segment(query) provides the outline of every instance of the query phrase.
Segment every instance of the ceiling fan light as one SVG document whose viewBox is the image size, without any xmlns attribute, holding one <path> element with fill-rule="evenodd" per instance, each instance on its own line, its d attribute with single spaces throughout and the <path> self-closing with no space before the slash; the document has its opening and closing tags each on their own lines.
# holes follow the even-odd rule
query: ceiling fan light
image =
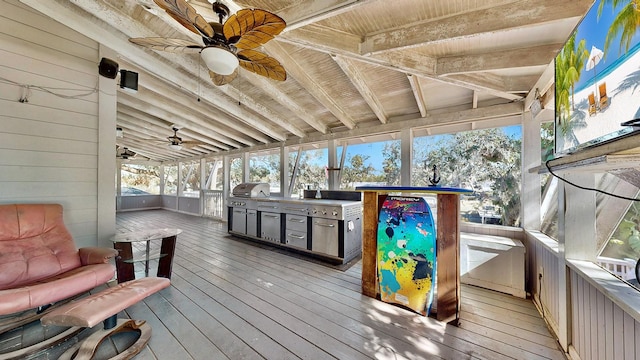
<svg viewBox="0 0 640 360">
<path fill-rule="evenodd" d="M 182 146 L 179 144 L 170 144 L 169 147 L 173 150 L 174 150 L 178 151 L 182 149 Z"/>
<path fill-rule="evenodd" d="M 201 56 L 207 67 L 216 74 L 223 75 L 229 75 L 233 73 L 239 64 L 238 58 L 234 54 L 227 50 L 220 47 L 210 46 L 201 50 Z"/>
</svg>

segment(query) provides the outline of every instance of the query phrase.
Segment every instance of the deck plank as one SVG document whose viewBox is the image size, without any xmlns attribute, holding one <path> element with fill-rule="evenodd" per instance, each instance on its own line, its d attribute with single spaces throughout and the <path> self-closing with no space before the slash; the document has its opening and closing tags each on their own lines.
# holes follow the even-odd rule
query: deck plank
<svg viewBox="0 0 640 360">
<path fill-rule="evenodd" d="M 136 358 L 147 360 L 216 358 L 221 359 L 435 359 L 564 359 L 563 355 L 531 301 L 467 285 L 462 286 L 461 325 L 456 327 L 361 294 L 361 260 L 347 269 L 340 269 L 272 247 L 237 239 L 228 235 L 225 224 L 217 221 L 164 210 L 117 213 L 117 227 L 120 232 L 163 227 L 177 227 L 183 229 L 176 246 L 171 286 L 128 308 L 122 315 L 146 320 L 154 330 L 150 342 Z M 154 275 L 157 262 L 152 262 L 150 274 Z"/>
</svg>

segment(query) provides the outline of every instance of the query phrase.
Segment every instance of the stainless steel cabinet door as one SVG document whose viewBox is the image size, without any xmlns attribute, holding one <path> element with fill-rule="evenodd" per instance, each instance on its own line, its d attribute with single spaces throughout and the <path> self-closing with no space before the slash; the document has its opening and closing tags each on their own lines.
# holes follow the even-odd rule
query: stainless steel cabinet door
<svg viewBox="0 0 640 360">
<path fill-rule="evenodd" d="M 232 231 L 235 232 L 246 234 L 246 209 L 240 208 L 233 208 L 232 223 Z"/>
<path fill-rule="evenodd" d="M 323 253 L 334 256 L 339 256 L 339 224 L 338 220 L 331 220 L 327 219 L 313 218 L 312 231 L 312 251 Z"/>
<path fill-rule="evenodd" d="M 258 237 L 257 226 L 257 211 L 255 210 L 247 210 L 247 218 L 246 222 L 247 230 L 247 235 Z"/>
<path fill-rule="evenodd" d="M 275 213 L 261 212 L 261 238 L 272 241 L 280 243 L 281 241 L 281 214 Z"/>
</svg>

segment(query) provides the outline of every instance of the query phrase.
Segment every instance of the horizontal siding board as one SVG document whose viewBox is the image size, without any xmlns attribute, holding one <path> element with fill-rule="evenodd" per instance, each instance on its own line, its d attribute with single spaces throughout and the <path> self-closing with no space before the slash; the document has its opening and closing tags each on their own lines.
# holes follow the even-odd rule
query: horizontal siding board
<svg viewBox="0 0 640 360">
<path fill-rule="evenodd" d="M 95 169 L 87 168 L 48 167 L 35 167 L 13 166 L 0 166 L 0 183 L 5 182 L 47 182 L 51 181 L 56 182 L 97 182 L 97 174 Z"/>
<path fill-rule="evenodd" d="M 7 78 L 11 74 L 19 74 L 19 79 L 10 79 L 25 84 L 35 85 L 45 87 L 53 87 L 55 91 L 67 95 L 74 95 L 77 93 L 85 93 L 89 90 L 95 89 L 96 85 L 96 81 L 95 77 L 98 65 L 94 61 L 90 62 L 86 61 L 79 61 L 71 62 L 65 59 L 65 61 L 48 58 L 45 61 L 39 58 L 35 58 L 22 54 L 13 52 L 6 48 L 0 49 L 0 58 L 4 59 L 0 70 L 0 76 Z M 97 101 L 97 95 L 94 91 L 90 100 Z M 0 41 L 2 41 L 2 35 L 0 35 Z M 94 59 L 98 56 L 95 54 Z"/>
<path fill-rule="evenodd" d="M 45 198 L 51 195 L 60 196 L 88 196 L 96 194 L 96 183 L 90 182 L 73 182 L 75 183 L 64 182 L 60 183 L 56 182 L 41 183 L 43 182 L 24 182 L 18 183 L 6 182 L 3 189 L 0 189 L 0 199 L 11 198 L 32 197 L 36 197 L 40 196 Z"/>
<path fill-rule="evenodd" d="M 76 58 L 83 59 L 89 59 L 94 58 L 97 53 L 97 47 L 92 47 L 64 37 L 58 34 L 70 33 L 74 31 L 66 27 L 60 28 L 60 32 L 52 32 L 45 26 L 49 24 L 53 25 L 56 22 L 47 18 L 34 19 L 33 13 L 22 19 L 23 22 L 14 20 L 17 13 L 4 14 L 5 15 L 0 22 L 0 33 L 14 37 L 26 42 L 46 48 L 53 52 L 58 51 L 63 51 Z M 46 19 L 36 27 L 32 26 L 33 21 L 41 20 Z"/>
<path fill-rule="evenodd" d="M 42 134 L 26 135 L 9 134 L 0 132 L 0 149 L 6 149 L 45 152 L 68 154 L 97 155 L 97 145 L 95 141 L 87 141 L 95 137 L 95 130 L 79 129 L 81 133 L 86 133 L 90 137 L 79 140 L 66 139 L 62 137 L 50 137 L 45 133 Z M 57 129 L 57 131 L 53 132 L 52 136 L 59 136 L 64 134 L 63 129 Z M 40 130 L 35 132 L 40 134 Z M 74 131 L 69 133 L 76 133 Z"/>
<path fill-rule="evenodd" d="M 24 104 L 19 102 L 13 97 L 6 99 L 0 98 L 0 119 L 5 126 L 5 121 L 26 120 L 30 120 L 42 122 L 93 129 L 98 129 L 98 119 L 96 113 L 83 113 L 76 111 L 69 111 L 62 109 L 53 108 L 41 106 L 33 106 L 33 104 Z M 0 93 L 4 87 L 0 84 Z"/>
<path fill-rule="evenodd" d="M 40 166 L 44 167 L 48 166 L 55 167 L 62 165 L 73 168 L 96 168 L 97 156 L 92 155 L 61 153 L 53 153 L 5 149 L 0 149 L 0 166 L 4 165 L 9 166 Z"/>
<path fill-rule="evenodd" d="M 94 101 L 89 101 L 81 99 L 64 99 L 43 91 L 34 89 L 29 90 L 28 103 L 20 103 L 18 100 L 24 96 L 25 92 L 20 86 L 14 85 L 4 85 L 0 87 L 0 99 L 16 103 L 22 105 L 23 114 L 30 107 L 39 106 L 48 110 L 60 110 L 65 113 L 70 113 L 87 114 L 96 116 L 98 111 L 98 103 Z M 56 119 L 55 113 L 50 113 L 38 119 L 44 120 Z M 58 86 L 65 87 L 64 83 L 59 83 Z M 19 75 L 14 77 L 19 79 Z"/>
<path fill-rule="evenodd" d="M 45 29 L 51 33 L 69 40 L 72 42 L 89 48 L 98 49 L 98 43 L 82 34 L 69 28 L 61 23 L 54 21 L 44 14 L 28 6 L 22 4 L 16 0 L 2 0 L 3 12 L 1 16 L 7 17 L 19 22 L 28 26 L 34 23 L 38 24 L 40 28 Z"/>
<path fill-rule="evenodd" d="M 92 223 L 95 228 L 95 220 L 97 217 L 97 210 L 77 209 L 64 209 L 64 220 L 66 224 L 79 224 Z"/>
<path fill-rule="evenodd" d="M 95 210 L 97 207 L 97 196 L 66 196 L 62 197 L 58 196 L 41 197 L 23 197 L 19 198 L 10 196 L 5 198 L 0 198 L 0 204 L 11 204 L 15 203 L 30 204 L 53 203 L 62 205 L 65 212 L 70 209 L 79 210 L 83 209 L 90 210 Z"/>
</svg>

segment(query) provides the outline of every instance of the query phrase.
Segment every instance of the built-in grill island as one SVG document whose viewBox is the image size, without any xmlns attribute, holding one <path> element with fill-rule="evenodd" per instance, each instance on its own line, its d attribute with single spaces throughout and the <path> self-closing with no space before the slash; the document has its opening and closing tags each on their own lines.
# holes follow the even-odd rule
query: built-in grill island
<svg viewBox="0 0 640 360">
<path fill-rule="evenodd" d="M 307 198 L 297 199 L 269 196 L 268 184 L 256 183 L 243 183 L 233 189 L 233 197 L 229 198 L 228 230 L 230 234 L 279 246 L 318 257 L 333 263 L 345 263 L 361 255 L 362 223 L 362 205 L 359 192 L 343 191 L 322 191 L 320 199 L 315 198 L 317 192 L 305 191 Z"/>
</svg>

